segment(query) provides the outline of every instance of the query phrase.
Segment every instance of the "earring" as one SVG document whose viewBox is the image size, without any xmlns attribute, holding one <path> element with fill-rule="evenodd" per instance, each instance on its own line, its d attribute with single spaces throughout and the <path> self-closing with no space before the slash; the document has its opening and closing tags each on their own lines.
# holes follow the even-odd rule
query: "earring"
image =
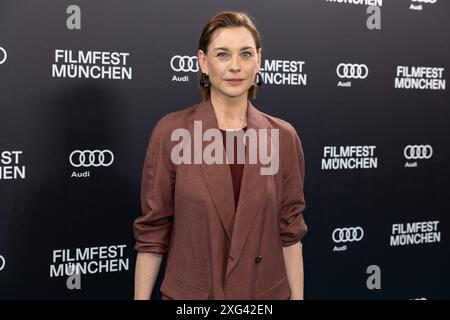
<svg viewBox="0 0 450 320">
<path fill-rule="evenodd" d="M 262 76 L 260 73 L 261 72 L 258 72 L 255 77 L 255 82 L 256 86 L 261 87 L 263 83 Z"/>
<path fill-rule="evenodd" d="M 210 84 L 209 76 L 205 73 L 202 73 L 202 74 L 199 80 L 200 86 L 204 88 L 208 87 Z"/>
</svg>

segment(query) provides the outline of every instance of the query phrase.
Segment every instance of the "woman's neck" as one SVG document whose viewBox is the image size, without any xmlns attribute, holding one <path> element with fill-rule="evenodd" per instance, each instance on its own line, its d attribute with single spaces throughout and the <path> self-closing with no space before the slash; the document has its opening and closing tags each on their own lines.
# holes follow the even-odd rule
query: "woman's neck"
<svg viewBox="0 0 450 320">
<path fill-rule="evenodd" d="M 247 125 L 247 116 L 246 118 L 248 102 L 246 94 L 240 97 L 233 98 L 225 97 L 218 95 L 212 91 L 211 94 L 211 100 L 217 120 L 220 129 L 241 129 Z"/>
</svg>

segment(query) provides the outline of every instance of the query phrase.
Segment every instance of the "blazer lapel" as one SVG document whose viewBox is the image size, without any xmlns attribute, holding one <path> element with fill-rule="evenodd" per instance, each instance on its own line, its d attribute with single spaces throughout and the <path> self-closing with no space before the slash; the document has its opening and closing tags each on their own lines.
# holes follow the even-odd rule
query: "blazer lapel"
<svg viewBox="0 0 450 320">
<path fill-rule="evenodd" d="M 235 209 L 234 197 L 232 181 L 229 165 L 225 162 L 221 164 L 207 164 L 202 160 L 201 165 L 202 171 L 208 187 L 210 196 L 212 199 L 221 222 L 229 241 L 231 241 L 233 226 L 233 220 Z M 193 124 L 193 130 L 197 126 L 197 130 L 201 129 L 202 133 L 209 129 L 213 128 L 217 129 L 219 128 L 217 120 L 210 100 L 200 102 L 196 110 L 194 116 L 194 121 L 201 121 Z M 210 142 L 205 141 L 202 145 L 203 146 L 202 150 L 194 150 L 201 153 Z"/>
<path fill-rule="evenodd" d="M 232 180 L 228 163 L 218 164 L 207 164 L 202 161 L 201 167 L 212 199 L 219 217 L 230 243 L 229 257 L 233 258 L 228 260 L 226 271 L 226 278 L 236 265 L 238 261 L 256 215 L 258 213 L 267 188 L 267 175 L 261 175 L 261 164 L 259 160 L 258 150 L 255 145 L 253 148 L 257 155 L 257 159 L 256 164 L 250 163 L 249 158 L 250 146 L 246 145 L 246 154 L 239 200 L 237 210 L 235 207 Z M 193 125 L 193 130 L 200 125 L 203 132 L 211 128 L 219 128 L 212 104 L 210 99 L 200 102 L 195 110 L 194 121 L 202 121 Z M 257 137 L 259 134 L 259 129 L 268 129 L 268 123 L 258 110 L 248 101 L 247 114 L 247 130 L 252 129 L 256 131 Z M 268 135 L 268 147 L 270 153 L 270 130 L 267 130 Z M 203 149 L 211 142 L 203 142 Z"/>
<path fill-rule="evenodd" d="M 256 215 L 260 212 L 260 207 L 264 199 L 267 188 L 268 175 L 262 175 L 260 170 L 262 167 L 260 160 L 257 146 L 246 146 L 246 161 L 244 167 L 239 199 L 234 221 L 234 225 L 229 255 L 232 258 L 228 260 L 225 279 L 227 278 L 230 273 L 234 268 L 239 260 L 243 248 L 249 236 L 250 230 L 254 223 Z M 253 105 L 249 102 L 247 110 L 247 131 L 251 129 L 255 130 L 259 143 L 259 129 L 268 129 L 268 125 L 265 119 Z M 257 157 L 256 163 L 250 163 L 249 158 L 250 147 L 254 149 L 251 151 L 256 153 Z M 270 130 L 267 130 L 268 136 L 268 149 L 270 153 Z M 259 240 L 259 237 L 254 238 Z"/>
</svg>

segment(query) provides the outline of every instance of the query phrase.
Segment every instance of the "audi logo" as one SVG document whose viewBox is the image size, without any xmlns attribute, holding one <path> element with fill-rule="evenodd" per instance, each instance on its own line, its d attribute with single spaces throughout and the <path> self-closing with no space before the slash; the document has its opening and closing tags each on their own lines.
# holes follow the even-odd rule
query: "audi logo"
<svg viewBox="0 0 450 320">
<path fill-rule="evenodd" d="M 173 71 L 180 72 L 195 72 L 199 71 L 198 60 L 196 56 L 184 56 L 176 55 L 174 56 L 173 56 L 170 62 L 171 67 Z"/>
<path fill-rule="evenodd" d="M 437 0 L 411 0 L 414 2 L 429 3 L 436 3 Z"/>
<path fill-rule="evenodd" d="M 5 49 L 1 47 L 0 48 L 0 64 L 2 64 L 6 61 L 7 57 L 7 53 Z"/>
<path fill-rule="evenodd" d="M 347 78 L 364 79 L 367 77 L 368 73 L 368 67 L 364 64 L 349 64 L 341 63 L 337 66 L 336 70 L 337 74 L 340 78 Z"/>
<path fill-rule="evenodd" d="M 333 231 L 332 236 L 332 238 L 335 243 L 346 242 L 360 241 L 363 238 L 364 234 L 362 227 L 347 227 L 345 228 L 337 228 Z"/>
<path fill-rule="evenodd" d="M 5 260 L 3 256 L 1 254 L 0 257 L 0 271 L 4 268 L 5 264 Z"/>
<path fill-rule="evenodd" d="M 409 145 L 404 148 L 404 154 L 405 158 L 409 160 L 414 159 L 430 159 L 433 153 L 433 148 L 429 145 Z"/>
<path fill-rule="evenodd" d="M 109 150 L 86 150 L 82 151 L 80 150 L 74 150 L 70 155 L 69 160 L 72 166 L 77 167 L 91 167 L 89 166 L 98 167 L 102 166 L 106 167 L 109 166 L 113 163 L 114 159 L 113 153 Z"/>
</svg>

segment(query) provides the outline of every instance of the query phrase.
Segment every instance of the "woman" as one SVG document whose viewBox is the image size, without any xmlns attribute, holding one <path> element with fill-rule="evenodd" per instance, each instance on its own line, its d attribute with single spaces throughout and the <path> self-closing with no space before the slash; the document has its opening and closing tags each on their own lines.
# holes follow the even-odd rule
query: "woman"
<svg viewBox="0 0 450 320">
<path fill-rule="evenodd" d="M 162 299 L 303 299 L 303 267 L 301 238 L 308 232 L 302 215 L 305 205 L 303 193 L 304 159 L 300 140 L 294 128 L 287 122 L 264 113 L 255 108 L 248 100 L 255 97 L 256 87 L 261 85 L 261 43 L 260 36 L 252 20 L 244 13 L 226 11 L 214 16 L 204 28 L 199 42 L 198 59 L 201 69 L 200 85 L 203 91 L 203 100 L 194 106 L 166 115 L 156 125 L 150 138 L 143 170 L 141 195 L 142 215 L 134 221 L 137 255 L 135 275 L 135 299 L 149 299 L 158 273 L 163 255 L 167 253 L 167 266 L 161 289 Z M 264 136 L 267 132 L 271 143 L 269 149 L 276 156 L 274 170 L 263 173 L 263 161 L 251 162 L 252 156 L 263 154 Z M 226 153 L 227 162 L 207 160 L 208 144 L 218 139 L 224 150 L 215 145 L 217 152 L 209 153 L 212 157 Z M 230 132 L 246 139 L 244 157 L 237 139 L 227 140 Z M 254 131 L 259 138 L 256 149 L 250 145 L 251 138 L 244 135 Z M 194 135 L 205 132 L 200 138 Z M 218 137 L 214 132 L 220 129 Z M 228 153 L 234 148 L 234 154 Z"/>
</svg>

